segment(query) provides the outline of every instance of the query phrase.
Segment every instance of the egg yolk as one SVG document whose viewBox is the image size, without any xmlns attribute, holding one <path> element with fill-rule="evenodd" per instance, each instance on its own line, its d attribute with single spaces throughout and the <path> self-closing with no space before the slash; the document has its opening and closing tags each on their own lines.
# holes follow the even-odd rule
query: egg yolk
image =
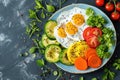
<svg viewBox="0 0 120 80">
<path fill-rule="evenodd" d="M 67 36 L 65 31 L 64 28 L 65 25 L 61 25 L 58 29 L 58 36 L 62 37 L 60 38 L 65 38 Z"/>
<path fill-rule="evenodd" d="M 73 35 L 77 33 L 78 32 L 78 28 L 74 25 L 73 26 L 72 22 L 68 22 L 66 25 L 65 29 L 68 34 Z"/>
<path fill-rule="evenodd" d="M 84 16 L 81 14 L 76 14 L 72 16 L 72 20 L 75 25 L 80 26 L 85 22 Z"/>
</svg>

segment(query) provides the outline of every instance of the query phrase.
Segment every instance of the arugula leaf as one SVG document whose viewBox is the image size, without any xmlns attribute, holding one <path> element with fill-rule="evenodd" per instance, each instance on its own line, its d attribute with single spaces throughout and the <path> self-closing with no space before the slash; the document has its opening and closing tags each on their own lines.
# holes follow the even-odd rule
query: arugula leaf
<svg viewBox="0 0 120 80">
<path fill-rule="evenodd" d="M 103 80 L 114 80 L 115 76 L 115 73 L 106 68 L 104 70 L 105 74 L 103 74 L 102 79 Z"/>
<path fill-rule="evenodd" d="M 114 63 L 113 64 L 113 68 L 114 66 L 116 70 L 120 70 L 120 59 L 116 59 Z"/>
</svg>

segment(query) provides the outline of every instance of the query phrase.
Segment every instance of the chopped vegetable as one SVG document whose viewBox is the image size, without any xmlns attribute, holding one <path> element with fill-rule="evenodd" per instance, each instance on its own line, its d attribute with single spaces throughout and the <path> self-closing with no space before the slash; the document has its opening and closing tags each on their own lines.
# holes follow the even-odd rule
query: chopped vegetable
<svg viewBox="0 0 120 80">
<path fill-rule="evenodd" d="M 80 57 L 78 57 L 75 61 L 74 63 L 75 67 L 79 70 L 86 70 L 88 67 L 87 62 L 84 58 Z"/>
<path fill-rule="evenodd" d="M 88 48 L 85 52 L 85 57 L 87 61 L 88 59 L 91 55 L 97 55 L 96 49 L 90 48 Z"/>
<path fill-rule="evenodd" d="M 102 60 L 96 55 L 91 55 L 88 59 L 88 66 L 89 66 L 93 68 L 97 68 L 101 66 L 102 62 Z"/>
</svg>

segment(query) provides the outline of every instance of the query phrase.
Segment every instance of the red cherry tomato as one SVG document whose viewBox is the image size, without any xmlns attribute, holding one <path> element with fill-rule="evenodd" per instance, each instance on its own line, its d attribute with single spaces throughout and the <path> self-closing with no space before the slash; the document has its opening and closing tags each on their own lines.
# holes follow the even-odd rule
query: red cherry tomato
<svg viewBox="0 0 120 80">
<path fill-rule="evenodd" d="M 100 43 L 97 36 L 95 35 L 90 35 L 92 36 L 88 36 L 90 37 L 86 39 L 88 40 L 86 40 L 88 45 L 90 46 L 88 47 L 95 48 L 98 46 L 99 46 Z"/>
<path fill-rule="evenodd" d="M 120 12 L 120 2 L 118 2 L 116 6 L 116 10 Z"/>
<path fill-rule="evenodd" d="M 90 34 L 92 27 L 87 27 L 83 32 L 83 36 L 86 41 L 87 38 L 91 33 Z"/>
<path fill-rule="evenodd" d="M 96 5 L 99 6 L 103 6 L 104 4 L 104 0 L 96 0 Z"/>
<path fill-rule="evenodd" d="M 106 2 L 105 9 L 108 11 L 113 11 L 114 7 L 114 4 L 110 2 L 108 2 L 107 4 Z"/>
<path fill-rule="evenodd" d="M 112 11 L 111 18 L 113 20 L 118 20 L 120 17 L 120 16 L 119 12 L 115 11 L 113 13 Z"/>
<path fill-rule="evenodd" d="M 97 36 L 98 38 L 98 36 L 102 36 L 102 30 L 99 28 L 94 28 L 91 30 L 91 34 L 93 34 Z"/>
</svg>

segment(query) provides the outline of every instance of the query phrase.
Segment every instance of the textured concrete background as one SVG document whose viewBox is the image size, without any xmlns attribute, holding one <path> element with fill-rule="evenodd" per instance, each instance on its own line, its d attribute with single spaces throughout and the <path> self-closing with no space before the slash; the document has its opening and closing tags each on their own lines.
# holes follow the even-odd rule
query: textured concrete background
<svg viewBox="0 0 120 80">
<path fill-rule="evenodd" d="M 25 28 L 28 23 L 30 20 L 28 17 L 28 10 L 32 8 L 35 5 L 34 0 L 0 0 L 0 80 L 39 80 L 41 79 L 39 75 L 40 73 L 39 69 L 35 63 L 35 58 L 31 55 L 22 59 L 19 55 L 23 52 L 27 51 L 30 47 L 32 43 L 31 42 L 31 41 L 24 32 L 25 32 Z M 113 22 L 114 25 L 117 32 L 118 40 L 117 46 L 115 52 L 113 56 L 106 66 L 107 67 L 111 68 L 112 67 L 108 65 L 117 57 L 120 57 L 120 48 L 119 50 L 120 44 L 120 26 L 120 22 Z M 92 73 L 80 75 L 76 75 L 67 73 L 65 73 L 75 77 L 72 79 L 74 80 L 78 80 L 80 76 L 84 76 L 86 79 L 84 80 L 90 80 L 90 78 L 94 76 L 99 78 L 103 72 L 103 68 L 99 70 Z M 95 0 L 69 0 L 61 7 L 74 3 L 84 3 L 95 6 Z M 120 71 L 115 71 L 117 74 L 115 80 L 119 80 L 120 78 Z M 49 76 L 45 79 L 48 80 L 53 80 L 56 79 L 52 76 Z M 108 16 L 110 14 L 106 12 L 103 7 L 100 7 L 100 9 L 104 11 Z M 24 43 L 24 38 L 27 41 L 25 42 Z M 52 64 L 51 66 L 52 66 L 56 66 Z M 67 77 L 66 80 L 68 80 Z M 55 68 L 57 67 L 53 67 Z"/>
</svg>

